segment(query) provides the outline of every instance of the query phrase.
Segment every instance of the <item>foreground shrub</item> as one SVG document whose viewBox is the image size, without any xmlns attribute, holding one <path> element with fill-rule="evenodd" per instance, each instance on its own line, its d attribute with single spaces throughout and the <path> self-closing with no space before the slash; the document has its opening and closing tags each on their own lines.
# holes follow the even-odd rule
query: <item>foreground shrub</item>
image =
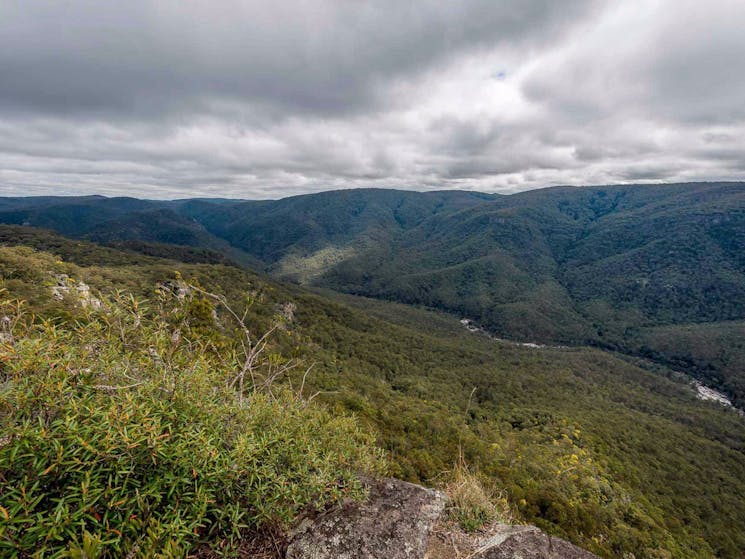
<svg viewBox="0 0 745 559">
<path fill-rule="evenodd" d="M 150 310 L 144 302 L 119 296 L 98 310 L 90 310 L 74 324 L 58 325 L 22 317 L 16 308 L 5 308 L 6 333 L 0 340 L 0 554 L 4 557 L 184 557 L 191 549 L 204 544 L 229 555 L 242 531 L 286 525 L 304 508 L 322 508 L 345 497 L 360 497 L 363 491 L 357 474 L 380 470 L 382 462 L 370 436 L 362 432 L 351 417 L 335 416 L 280 384 L 259 390 L 251 385 L 238 394 L 234 380 L 246 365 L 230 357 L 229 343 L 204 335 L 190 325 L 190 308 L 202 308 L 209 302 L 174 296 L 164 298 Z M 258 375 L 282 359 L 267 352 L 254 360 L 250 373 Z"/>
</svg>

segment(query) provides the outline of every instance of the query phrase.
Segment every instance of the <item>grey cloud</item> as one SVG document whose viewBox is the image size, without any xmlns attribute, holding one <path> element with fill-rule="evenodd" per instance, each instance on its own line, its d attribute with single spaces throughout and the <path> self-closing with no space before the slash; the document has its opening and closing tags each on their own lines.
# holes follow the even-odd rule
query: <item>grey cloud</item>
<svg viewBox="0 0 745 559">
<path fill-rule="evenodd" d="M 489 0 L 399 2 L 393 0 L 359 1 L 275 2 L 227 0 L 216 4 L 169 1 L 10 0 L 0 3 L 0 194 L 88 193 L 127 194 L 148 197 L 222 196 L 269 198 L 328 189 L 374 186 L 420 189 L 459 188 L 508 192 L 549 185 L 745 178 L 745 57 L 745 4 L 724 0 L 702 3 L 689 0 L 611 2 L 598 0 L 493 2 Z"/>
<path fill-rule="evenodd" d="M 587 29 L 564 51 L 560 50 L 526 80 L 523 91 L 537 102 L 549 104 L 556 111 L 587 122 L 621 112 L 622 116 L 666 120 L 676 123 L 689 122 L 700 124 L 728 123 L 745 120 L 745 106 L 742 102 L 745 92 L 745 35 L 742 30 L 745 19 L 745 3 L 720 0 L 703 5 L 695 0 L 669 1 L 651 3 L 620 3 L 600 25 Z"/>
<path fill-rule="evenodd" d="M 385 0 L 370 2 L 321 1 L 313 2 L 228 0 L 218 3 L 190 3 L 187 10 L 182 2 L 135 0 L 127 2 L 80 0 L 69 2 L 10 0 L 0 8 L 0 101 L 4 106 L 69 113 L 79 111 L 97 114 L 119 110 L 128 114 L 209 110 L 210 98 L 235 100 L 273 109 L 334 113 L 363 108 L 376 101 L 392 102 L 384 93 L 388 80 L 406 79 L 440 61 L 464 51 L 509 41 L 522 48 L 548 40 L 592 3 L 588 0 L 558 3 L 546 0 L 495 3 L 488 0 L 470 0 L 454 3 L 425 0 L 414 3 Z"/>
</svg>

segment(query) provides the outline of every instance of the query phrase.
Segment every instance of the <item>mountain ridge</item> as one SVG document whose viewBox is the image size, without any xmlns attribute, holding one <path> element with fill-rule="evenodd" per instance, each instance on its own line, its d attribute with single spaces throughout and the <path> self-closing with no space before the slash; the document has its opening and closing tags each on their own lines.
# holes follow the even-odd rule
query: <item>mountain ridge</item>
<svg viewBox="0 0 745 559">
<path fill-rule="evenodd" d="M 703 348 L 693 350 L 668 342 L 657 348 L 659 336 L 648 331 L 655 328 L 722 323 L 745 320 L 745 183 L 714 182 L 580 187 L 559 186 L 506 195 L 489 195 L 459 191 L 414 192 L 383 189 L 341 190 L 262 201 L 193 200 L 143 201 L 129 198 L 31 199 L 26 208 L 22 198 L 0 200 L 0 221 L 45 226 L 71 236 L 107 242 L 164 242 L 221 252 L 236 262 L 296 282 L 345 292 L 437 308 L 469 318 L 503 338 L 550 343 L 591 344 L 687 365 L 687 369 L 742 403 L 745 399 L 745 374 L 724 362 L 740 362 L 739 351 L 713 341 L 730 358 L 702 362 Z M 709 336 L 712 341 L 728 336 Z"/>
</svg>

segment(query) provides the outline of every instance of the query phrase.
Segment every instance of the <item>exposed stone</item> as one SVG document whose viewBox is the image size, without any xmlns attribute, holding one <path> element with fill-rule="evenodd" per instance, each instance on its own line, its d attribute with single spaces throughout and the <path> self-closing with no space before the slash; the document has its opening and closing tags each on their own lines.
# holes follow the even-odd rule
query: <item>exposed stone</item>
<svg viewBox="0 0 745 559">
<path fill-rule="evenodd" d="M 292 533 L 286 555 L 287 559 L 420 559 L 424 557 L 431 528 L 443 511 L 446 498 L 441 492 L 393 479 L 370 482 L 369 498 L 363 503 L 348 503 L 312 518 L 305 519 Z"/>
<path fill-rule="evenodd" d="M 167 280 L 158 284 L 157 288 L 163 292 L 175 295 L 177 299 L 181 301 L 186 299 L 192 292 L 192 288 L 184 281 L 180 279 L 176 279 L 174 280 Z"/>
<path fill-rule="evenodd" d="M 464 557 L 471 559 L 599 559 L 595 555 L 559 538 L 548 535 L 535 526 L 499 524 L 490 525 L 486 537 L 483 532 L 481 537 L 463 533 L 462 541 L 447 537 L 441 542 L 434 536 L 432 542 L 428 542 L 433 526 L 437 523 L 437 535 L 447 536 L 446 523 L 442 518 L 446 497 L 440 492 L 393 479 L 370 482 L 370 497 L 363 503 L 349 503 L 313 517 L 304 519 L 290 535 L 286 559 L 458 559 Z"/>
<path fill-rule="evenodd" d="M 280 312 L 281 315 L 286 321 L 291 322 L 294 320 L 294 314 L 297 308 L 294 302 L 287 302 L 281 305 Z"/>
<path fill-rule="evenodd" d="M 498 525 L 489 538 L 480 543 L 479 547 L 471 557 L 475 559 L 598 559 L 597 556 L 566 541 L 546 534 L 534 526 L 508 525 Z"/>
<path fill-rule="evenodd" d="M 5 315 L 0 318 L 0 343 L 4 344 L 13 345 L 14 343 L 14 338 L 11 329 L 12 320 L 9 316 Z"/>
<path fill-rule="evenodd" d="M 74 300 L 83 307 L 91 307 L 97 309 L 101 307 L 101 301 L 91 295 L 90 287 L 82 281 L 76 282 L 70 278 L 67 274 L 58 274 L 54 276 L 58 284 L 51 287 L 53 298 L 60 301 L 64 300 L 67 296 L 73 296 Z"/>
</svg>

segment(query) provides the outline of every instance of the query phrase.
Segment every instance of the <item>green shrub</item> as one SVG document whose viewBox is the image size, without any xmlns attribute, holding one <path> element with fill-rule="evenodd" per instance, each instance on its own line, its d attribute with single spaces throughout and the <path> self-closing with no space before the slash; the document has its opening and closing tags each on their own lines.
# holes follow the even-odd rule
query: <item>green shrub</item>
<svg viewBox="0 0 745 559">
<path fill-rule="evenodd" d="M 182 557 L 201 544 L 229 554 L 242 531 L 289 524 L 303 508 L 322 508 L 345 497 L 359 497 L 364 493 L 357 474 L 379 471 L 383 462 L 371 439 L 351 417 L 335 415 L 282 386 L 236 394 L 233 380 L 243 364 L 229 357 L 228 343 L 203 336 L 206 303 L 166 296 L 151 309 L 146 302 L 120 296 L 104 303 L 102 310 L 87 310 L 76 323 L 56 324 L 25 319 L 14 324 L 13 338 L 6 336 L 0 341 L 0 553 L 4 557 Z M 268 353 L 254 364 L 256 375 L 282 358 Z M 190 309 L 197 309 L 195 329 L 190 326 Z"/>
</svg>

